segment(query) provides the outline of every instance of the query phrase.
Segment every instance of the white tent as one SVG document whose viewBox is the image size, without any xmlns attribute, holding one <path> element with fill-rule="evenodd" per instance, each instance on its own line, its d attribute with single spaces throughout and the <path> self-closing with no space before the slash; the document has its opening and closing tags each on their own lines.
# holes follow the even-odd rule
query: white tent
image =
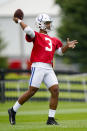
<svg viewBox="0 0 87 131">
<path fill-rule="evenodd" d="M 0 16 L 12 16 L 14 12 L 17 8 L 21 8 L 24 12 L 24 14 L 29 16 L 30 15 L 34 15 L 34 16 L 40 13 L 44 13 L 43 12 L 53 15 L 57 15 L 58 13 L 59 8 L 55 3 L 54 4 L 55 0 L 6 0 L 8 1 L 4 3 L 6 4 L 1 4 L 0 7 Z"/>
</svg>

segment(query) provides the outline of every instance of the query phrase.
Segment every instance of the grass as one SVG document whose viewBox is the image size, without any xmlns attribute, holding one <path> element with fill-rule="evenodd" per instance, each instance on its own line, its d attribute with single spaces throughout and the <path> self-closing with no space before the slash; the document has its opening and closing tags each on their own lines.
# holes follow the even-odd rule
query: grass
<svg viewBox="0 0 87 131">
<path fill-rule="evenodd" d="M 87 131 L 87 103 L 82 103 L 84 102 L 79 103 L 75 102 L 59 102 L 59 106 L 56 112 L 56 116 L 55 117 L 60 124 L 59 126 L 50 126 L 46 125 L 46 121 L 48 116 L 48 108 L 49 103 L 47 102 L 34 102 L 30 101 L 30 102 L 25 103 L 19 110 L 16 117 L 16 124 L 15 126 L 11 126 L 9 123 L 8 119 L 8 115 L 7 111 L 9 107 L 11 107 L 14 103 L 15 102 L 10 102 L 0 103 L 0 130 L 3 131 Z M 63 75 L 59 76 L 58 75 L 58 80 L 66 80 L 67 82 L 67 83 L 59 83 L 60 89 L 68 89 L 69 91 L 69 92 L 60 92 L 59 97 L 62 98 L 84 98 L 86 94 L 82 93 L 74 93 L 70 92 L 70 90 L 71 89 L 82 90 L 86 89 L 87 91 L 87 86 L 83 84 L 69 84 L 68 81 L 70 80 L 73 81 L 83 81 L 83 80 L 87 81 L 87 75 L 82 76 L 74 75 L 70 76 Z M 10 91 L 5 92 L 5 95 L 8 96 L 17 96 L 19 97 L 24 92 L 20 92 L 20 88 L 27 88 L 28 86 L 28 82 L 18 81 L 20 82 L 6 82 L 5 84 L 6 88 L 15 88 L 18 90 L 10 92 Z M 8 76 L 7 74 L 6 79 L 19 79 L 28 80 L 29 78 L 29 76 L 24 74 L 23 75 L 17 74 L 14 75 L 14 73 L 9 75 Z M 48 97 L 50 96 L 49 92 L 45 92 L 41 91 L 43 92 L 37 92 L 34 97 Z M 40 88 L 46 88 L 44 84 L 42 83 Z"/>
<path fill-rule="evenodd" d="M 1 131 L 87 131 L 87 105 L 86 103 L 82 103 L 64 102 L 59 102 L 59 106 L 56 112 L 56 116 L 55 117 L 60 124 L 59 126 L 50 126 L 46 125 L 46 121 L 48 116 L 48 108 L 49 103 L 47 102 L 34 102 L 31 101 L 27 102 L 18 110 L 16 118 L 16 125 L 12 126 L 9 123 L 8 119 L 8 115 L 7 111 L 9 107 L 10 107 L 15 103 L 13 102 L 9 102 L 3 103 L 5 104 L 0 103 L 0 127 Z"/>
</svg>

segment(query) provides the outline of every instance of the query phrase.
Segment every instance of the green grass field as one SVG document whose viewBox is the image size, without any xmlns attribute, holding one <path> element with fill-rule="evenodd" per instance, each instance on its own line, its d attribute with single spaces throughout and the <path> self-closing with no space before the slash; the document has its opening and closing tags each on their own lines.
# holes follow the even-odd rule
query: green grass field
<svg viewBox="0 0 87 131">
<path fill-rule="evenodd" d="M 16 125 L 13 126 L 9 124 L 8 118 L 8 114 L 7 112 L 8 108 L 12 106 L 15 103 L 13 102 L 9 102 L 3 103 L 5 104 L 0 103 L 0 131 L 87 131 L 87 103 L 80 103 L 74 102 L 76 103 L 70 102 L 59 102 L 59 106 L 57 110 L 55 118 L 56 118 L 60 125 L 56 126 L 50 126 L 46 125 L 46 121 L 48 116 L 48 112 L 49 104 L 48 102 L 33 102 L 31 101 L 26 103 L 18 110 L 16 118 Z"/>
</svg>

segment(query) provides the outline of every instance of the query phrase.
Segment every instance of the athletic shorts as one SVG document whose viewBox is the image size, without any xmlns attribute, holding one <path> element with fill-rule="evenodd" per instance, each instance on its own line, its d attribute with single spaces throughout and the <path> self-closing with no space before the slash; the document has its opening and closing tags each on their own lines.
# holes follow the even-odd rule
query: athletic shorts
<svg viewBox="0 0 87 131">
<path fill-rule="evenodd" d="M 48 88 L 49 88 L 54 85 L 57 84 L 58 84 L 58 82 L 57 78 L 53 69 L 47 69 L 39 67 L 32 67 L 31 70 L 31 76 L 29 82 L 29 86 L 31 86 L 39 88 L 42 82 L 44 82 L 47 87 Z"/>
</svg>

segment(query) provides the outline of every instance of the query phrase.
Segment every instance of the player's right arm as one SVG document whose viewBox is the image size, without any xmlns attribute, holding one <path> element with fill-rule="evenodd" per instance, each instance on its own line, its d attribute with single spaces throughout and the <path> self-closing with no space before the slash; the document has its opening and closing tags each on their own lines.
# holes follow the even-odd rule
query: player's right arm
<svg viewBox="0 0 87 131">
<path fill-rule="evenodd" d="M 24 32 L 28 35 L 29 35 L 30 38 L 34 38 L 35 37 L 35 33 L 32 29 L 32 28 L 27 25 L 21 20 L 15 17 L 13 19 L 15 23 L 19 23 Z"/>
</svg>

